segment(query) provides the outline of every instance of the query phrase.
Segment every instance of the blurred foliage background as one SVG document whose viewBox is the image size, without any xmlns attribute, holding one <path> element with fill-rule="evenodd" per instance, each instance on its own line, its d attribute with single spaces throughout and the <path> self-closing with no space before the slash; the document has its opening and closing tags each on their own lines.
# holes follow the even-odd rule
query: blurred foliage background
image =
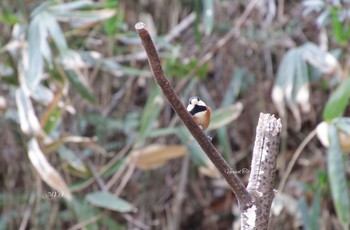
<svg viewBox="0 0 350 230">
<path fill-rule="evenodd" d="M 274 0 L 247 1 L 209 0 L 187 1 L 165 0 L 161 1 L 81 0 L 74 1 L 4 0 L 0 3 L 0 119 L 0 206 L 1 210 L 0 229 L 238 229 L 240 213 L 234 195 L 168 105 L 154 81 L 139 39 L 134 30 L 135 22 L 145 22 L 158 48 L 166 74 L 185 105 L 190 96 L 198 95 L 212 108 L 213 116 L 208 132 L 213 138 L 213 142 L 246 184 L 248 179 L 256 126 L 260 112 L 272 113 L 282 118 L 283 130 L 277 170 L 276 187 L 278 191 L 271 210 L 270 229 L 348 229 L 350 220 L 349 181 L 350 122 L 349 115 L 350 82 L 349 78 L 350 0 L 312 0 L 296 1 Z"/>
</svg>

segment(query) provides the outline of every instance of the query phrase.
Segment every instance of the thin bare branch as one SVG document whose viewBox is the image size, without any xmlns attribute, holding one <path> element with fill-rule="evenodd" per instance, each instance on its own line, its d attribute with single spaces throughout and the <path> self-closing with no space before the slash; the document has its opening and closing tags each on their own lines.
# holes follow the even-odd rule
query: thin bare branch
<svg viewBox="0 0 350 230">
<path fill-rule="evenodd" d="M 179 99 L 170 83 L 165 76 L 157 51 L 154 44 L 144 23 L 140 22 L 135 25 L 135 28 L 138 33 L 148 57 L 149 63 L 155 79 L 172 107 L 181 119 L 207 155 L 228 183 L 235 194 L 242 209 L 244 206 L 251 205 L 251 196 L 238 177 L 233 170 L 214 146 L 208 139 L 206 135 L 193 119 Z"/>
</svg>

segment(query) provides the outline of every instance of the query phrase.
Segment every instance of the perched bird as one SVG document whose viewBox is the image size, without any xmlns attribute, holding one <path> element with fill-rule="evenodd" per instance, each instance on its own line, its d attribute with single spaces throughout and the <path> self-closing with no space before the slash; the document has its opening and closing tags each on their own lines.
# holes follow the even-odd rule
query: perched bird
<svg viewBox="0 0 350 230">
<path fill-rule="evenodd" d="M 189 99 L 189 103 L 187 107 L 187 111 L 191 114 L 198 125 L 204 130 L 208 128 L 210 121 L 211 114 L 211 110 L 210 107 L 205 104 L 199 97 L 195 96 Z"/>
</svg>

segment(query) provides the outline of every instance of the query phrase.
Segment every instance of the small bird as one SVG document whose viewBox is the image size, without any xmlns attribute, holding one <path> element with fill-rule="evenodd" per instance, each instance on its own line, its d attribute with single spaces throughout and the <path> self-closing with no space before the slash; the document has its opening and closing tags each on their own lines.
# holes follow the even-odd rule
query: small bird
<svg viewBox="0 0 350 230">
<path fill-rule="evenodd" d="M 210 107 L 205 104 L 199 97 L 195 96 L 194 96 L 189 99 L 189 103 L 187 107 L 187 111 L 191 114 L 198 125 L 204 130 L 205 130 L 208 128 L 210 121 L 211 115 L 211 111 Z"/>
</svg>

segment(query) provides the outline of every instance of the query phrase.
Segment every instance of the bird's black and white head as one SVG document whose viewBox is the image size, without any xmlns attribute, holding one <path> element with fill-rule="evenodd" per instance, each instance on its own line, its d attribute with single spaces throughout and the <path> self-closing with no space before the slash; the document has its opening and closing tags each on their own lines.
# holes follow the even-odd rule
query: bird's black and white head
<svg viewBox="0 0 350 230">
<path fill-rule="evenodd" d="M 199 115 L 200 113 L 204 113 L 207 109 L 207 107 L 205 103 L 198 97 L 196 96 L 194 96 L 189 99 L 189 103 L 187 107 L 187 111 L 191 113 L 190 114 L 194 116 L 195 115 Z"/>
<path fill-rule="evenodd" d="M 199 97 L 195 96 L 189 99 L 189 103 L 187 107 L 187 111 L 191 114 L 193 118 L 199 126 L 201 128 L 205 131 L 208 127 L 210 122 L 211 115 L 211 111 L 210 107 L 205 104 Z"/>
</svg>

